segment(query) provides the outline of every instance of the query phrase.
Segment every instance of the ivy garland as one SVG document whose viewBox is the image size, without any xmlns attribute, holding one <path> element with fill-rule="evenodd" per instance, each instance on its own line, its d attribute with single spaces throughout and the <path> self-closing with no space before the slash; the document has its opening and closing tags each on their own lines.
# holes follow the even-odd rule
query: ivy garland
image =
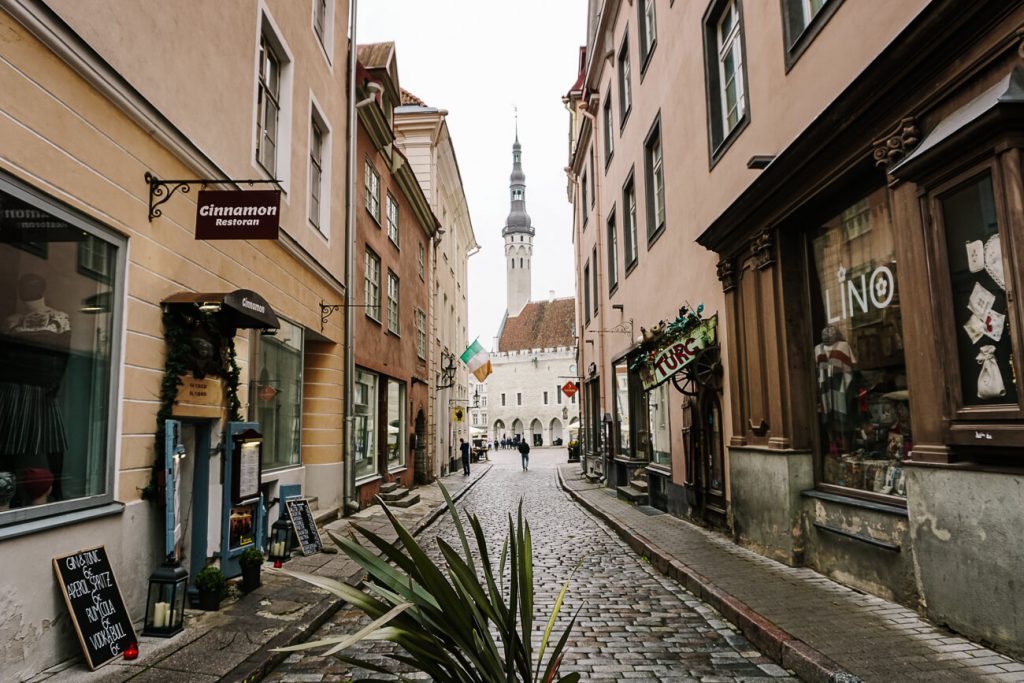
<svg viewBox="0 0 1024 683">
<path fill-rule="evenodd" d="M 678 317 L 670 323 L 665 324 L 654 338 L 645 342 L 642 346 L 642 351 L 634 356 L 629 366 L 631 370 L 636 370 L 644 364 L 652 362 L 659 343 L 666 338 L 670 336 L 689 332 L 700 326 L 704 321 L 702 314 L 705 306 L 701 303 L 694 309 L 690 309 L 688 305 L 683 306 Z"/>
<path fill-rule="evenodd" d="M 142 498 L 151 500 L 157 497 L 159 476 L 163 470 L 166 420 L 171 419 L 182 376 L 191 370 L 190 361 L 194 352 L 192 339 L 195 332 L 202 331 L 208 335 L 220 358 L 220 368 L 211 374 L 219 375 L 226 380 L 226 396 L 228 403 L 229 421 L 241 421 L 241 403 L 238 396 L 240 373 L 234 341 L 233 329 L 224 329 L 213 315 L 198 311 L 186 313 L 177 307 L 166 307 L 163 314 L 164 337 L 167 350 L 164 375 L 162 379 L 154 447 L 155 455 L 150 482 L 142 493 Z"/>
</svg>

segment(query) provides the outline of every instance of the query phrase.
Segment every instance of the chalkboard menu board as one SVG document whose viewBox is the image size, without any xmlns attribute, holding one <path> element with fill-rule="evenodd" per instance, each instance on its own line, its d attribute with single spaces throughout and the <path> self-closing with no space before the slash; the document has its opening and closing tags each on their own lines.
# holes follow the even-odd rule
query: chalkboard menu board
<svg viewBox="0 0 1024 683">
<path fill-rule="evenodd" d="M 303 499 L 286 501 L 286 504 L 296 537 L 304 555 L 306 556 L 320 552 L 324 547 L 312 513 L 307 500 Z"/>
<path fill-rule="evenodd" d="M 137 642 L 137 638 L 103 546 L 79 551 L 71 555 L 53 558 L 53 565 L 57 580 L 65 599 L 88 666 L 92 671 L 119 656 L 129 644 Z"/>
</svg>

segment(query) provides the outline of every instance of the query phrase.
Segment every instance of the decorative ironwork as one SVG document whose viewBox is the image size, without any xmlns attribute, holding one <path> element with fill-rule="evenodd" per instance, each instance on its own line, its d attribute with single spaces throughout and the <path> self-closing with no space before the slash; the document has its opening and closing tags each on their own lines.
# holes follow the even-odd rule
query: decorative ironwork
<svg viewBox="0 0 1024 683">
<path fill-rule="evenodd" d="M 633 337 L 633 319 L 631 318 L 607 330 L 590 330 L 588 331 L 601 334 L 608 333 L 622 333 L 629 334 L 632 341 Z"/>
<path fill-rule="evenodd" d="M 763 269 L 771 265 L 775 262 L 775 252 L 773 235 L 768 231 L 763 231 L 756 236 L 751 245 L 751 252 L 755 256 L 758 269 Z"/>
<path fill-rule="evenodd" d="M 174 193 L 180 190 L 183 195 L 189 193 L 191 186 L 196 185 L 204 186 L 218 184 L 246 184 L 250 186 L 257 184 L 272 184 L 279 185 L 281 181 L 276 179 L 232 179 L 226 178 L 204 179 L 161 179 L 148 172 L 143 175 L 149 187 L 149 209 L 148 218 L 151 223 L 154 218 L 162 217 L 162 211 L 159 207 L 170 199 Z"/>
<path fill-rule="evenodd" d="M 456 365 L 455 360 L 455 355 L 443 349 L 441 355 L 440 369 L 441 377 L 441 383 L 435 387 L 440 390 L 452 387 L 455 382 Z"/>
<path fill-rule="evenodd" d="M 323 332 L 326 326 L 328 320 L 333 313 L 345 307 L 345 304 L 326 304 L 322 299 L 320 303 L 321 325 L 320 331 Z"/>
<path fill-rule="evenodd" d="M 886 170 L 904 158 L 907 154 L 920 141 L 920 135 L 914 117 L 904 117 L 889 134 L 877 140 L 872 143 L 873 151 L 872 153 L 876 167 Z"/>
<path fill-rule="evenodd" d="M 718 261 L 716 269 L 717 277 L 722 282 L 723 292 L 728 292 L 736 288 L 735 269 L 732 259 L 725 258 Z"/>
</svg>

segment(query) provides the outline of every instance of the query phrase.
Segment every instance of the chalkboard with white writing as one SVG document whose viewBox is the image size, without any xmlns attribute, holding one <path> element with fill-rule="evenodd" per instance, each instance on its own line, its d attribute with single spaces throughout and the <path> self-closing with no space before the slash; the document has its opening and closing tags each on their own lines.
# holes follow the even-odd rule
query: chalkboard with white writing
<svg viewBox="0 0 1024 683">
<path fill-rule="evenodd" d="M 100 547 L 88 549 L 63 557 L 55 557 L 52 561 L 57 580 L 65 599 L 88 666 L 93 670 L 121 655 L 130 643 L 137 643 L 137 638 L 104 548 Z"/>
<path fill-rule="evenodd" d="M 307 500 L 303 499 L 288 500 L 286 503 L 295 534 L 304 556 L 322 552 L 323 544 L 312 513 Z"/>
</svg>

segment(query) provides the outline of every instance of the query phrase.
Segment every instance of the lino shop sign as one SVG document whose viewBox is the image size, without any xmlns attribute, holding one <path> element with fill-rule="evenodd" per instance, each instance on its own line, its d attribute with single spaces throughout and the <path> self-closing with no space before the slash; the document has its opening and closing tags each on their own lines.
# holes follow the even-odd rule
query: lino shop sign
<svg viewBox="0 0 1024 683">
<path fill-rule="evenodd" d="M 887 308 L 894 299 L 896 288 L 896 281 L 892 271 L 888 266 L 882 265 L 874 269 L 870 274 L 862 273 L 859 277 L 847 278 L 847 269 L 841 265 L 837 271 L 838 291 L 837 295 L 838 303 L 833 300 L 833 289 L 825 288 L 823 292 L 825 312 L 828 324 L 832 324 L 852 317 L 858 313 L 856 309 L 859 308 L 861 313 L 869 313 L 869 305 L 875 309 L 880 310 Z M 839 303 L 838 310 L 834 304 Z"/>
</svg>

